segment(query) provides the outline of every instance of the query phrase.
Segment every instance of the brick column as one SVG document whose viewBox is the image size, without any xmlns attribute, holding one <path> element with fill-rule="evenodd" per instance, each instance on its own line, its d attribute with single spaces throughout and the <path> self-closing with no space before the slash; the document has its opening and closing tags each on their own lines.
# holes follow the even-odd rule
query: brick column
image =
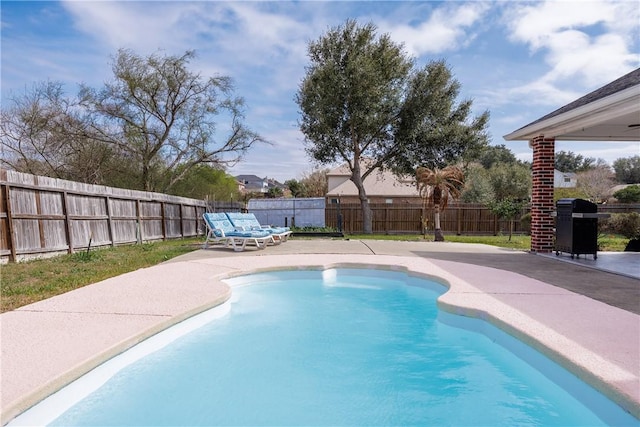
<svg viewBox="0 0 640 427">
<path fill-rule="evenodd" d="M 555 138 L 546 138 L 539 136 L 530 141 L 530 145 L 533 149 L 532 188 L 531 219 L 531 251 L 544 253 L 553 251 L 554 245 L 554 219 L 551 215 L 554 210 L 554 203 L 553 199 L 554 191 L 554 170 Z"/>
</svg>

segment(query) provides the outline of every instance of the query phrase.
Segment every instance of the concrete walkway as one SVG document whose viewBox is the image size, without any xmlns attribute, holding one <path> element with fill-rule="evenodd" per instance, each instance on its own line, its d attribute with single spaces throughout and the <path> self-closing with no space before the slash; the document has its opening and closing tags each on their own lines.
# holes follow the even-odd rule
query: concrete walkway
<svg viewBox="0 0 640 427">
<path fill-rule="evenodd" d="M 542 256 L 483 245 L 415 242 L 326 240 L 294 240 L 259 251 L 252 248 L 240 253 L 222 248 L 195 251 L 155 267 L 139 270 L 0 315 L 1 361 L 2 376 L 0 385 L 3 425 L 21 412 L 106 360 L 161 330 L 190 316 L 226 301 L 232 290 L 220 280 L 230 276 L 277 268 L 321 268 L 339 265 L 355 265 L 373 268 L 400 269 L 442 280 L 450 290 L 438 299 L 441 309 L 464 315 L 482 317 L 534 347 L 604 393 L 640 419 L 640 280 Z"/>
</svg>

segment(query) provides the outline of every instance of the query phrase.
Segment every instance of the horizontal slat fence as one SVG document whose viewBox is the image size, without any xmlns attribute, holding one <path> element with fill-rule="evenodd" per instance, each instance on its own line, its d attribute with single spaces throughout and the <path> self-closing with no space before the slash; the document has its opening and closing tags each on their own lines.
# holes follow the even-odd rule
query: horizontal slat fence
<svg viewBox="0 0 640 427">
<path fill-rule="evenodd" d="M 634 204 L 608 204 L 598 205 L 598 213 L 609 213 L 613 214 L 618 213 L 629 213 L 633 212 L 640 213 L 640 206 L 639 202 Z"/>
<path fill-rule="evenodd" d="M 500 219 L 482 204 L 452 203 L 440 215 L 441 228 L 443 232 L 461 235 L 486 235 L 509 234 L 509 221 L 505 219 Z M 372 214 L 372 227 L 373 233 L 386 234 L 420 234 L 423 212 L 422 206 L 418 204 L 371 204 Z M 360 204 L 326 204 L 325 221 L 327 227 L 338 228 L 338 213 L 342 215 L 342 232 L 355 234 L 363 232 L 362 216 Z M 640 212 L 640 204 L 609 204 L 597 206 L 600 213 L 617 213 Z M 524 207 L 513 224 L 513 234 L 525 234 L 529 232 L 529 228 L 520 223 L 519 218 L 529 212 L 529 207 Z M 433 230 L 433 208 L 428 208 L 426 212 L 428 230 Z"/>
<path fill-rule="evenodd" d="M 470 235 L 497 234 L 501 232 L 508 233 L 509 227 L 509 220 L 500 220 L 484 206 L 480 204 L 450 204 L 440 215 L 441 229 L 445 232 Z M 420 204 L 371 204 L 372 214 L 372 227 L 373 233 L 389 234 L 420 234 L 422 230 L 422 218 L 425 213 L 427 229 L 434 230 L 432 207 L 424 211 Z M 325 221 L 327 226 L 337 228 L 338 224 L 338 213 L 342 214 L 342 228 L 345 233 L 359 233 L 363 231 L 361 204 L 328 204 L 325 211 Z M 515 221 L 513 232 L 522 234 L 529 231 L 523 228 L 519 221 Z M 526 207 L 521 214 L 527 213 Z"/>
<path fill-rule="evenodd" d="M 3 262 L 31 258 L 45 254 L 70 253 L 92 246 L 105 246 L 203 235 L 205 228 L 201 215 L 209 208 L 206 201 L 162 194 L 87 184 L 20 173 L 1 169 L 0 174 L 0 256 Z"/>
</svg>

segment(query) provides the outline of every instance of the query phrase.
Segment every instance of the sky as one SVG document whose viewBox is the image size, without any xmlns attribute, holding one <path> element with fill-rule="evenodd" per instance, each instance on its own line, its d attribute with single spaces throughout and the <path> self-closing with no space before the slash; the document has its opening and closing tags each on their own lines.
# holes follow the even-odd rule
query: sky
<svg viewBox="0 0 640 427">
<path fill-rule="evenodd" d="M 432 60 L 444 59 L 461 85 L 460 99 L 473 99 L 473 115 L 490 112 L 489 134 L 493 145 L 505 144 L 520 160 L 531 160 L 532 152 L 526 141 L 518 142 L 504 141 L 503 136 L 639 67 L 640 63 L 640 4 L 636 0 L 510 1 L 229 1 L 1 1 L 1 91 L 3 108 L 39 81 L 61 81 L 67 94 L 74 96 L 80 83 L 99 88 L 112 77 L 111 63 L 119 48 L 126 48 L 144 56 L 156 53 L 179 55 L 194 49 L 197 55 L 189 68 L 206 76 L 229 76 L 234 81 L 235 95 L 245 99 L 245 125 L 272 143 L 253 147 L 240 163 L 226 169 L 231 175 L 250 174 L 279 180 L 300 179 L 318 167 L 306 154 L 304 136 L 299 130 L 300 112 L 294 98 L 309 62 L 307 50 L 310 41 L 318 40 L 330 29 L 355 18 L 360 24 L 373 23 L 381 34 L 389 34 L 421 68 Z M 618 158 L 640 155 L 640 142 L 556 142 L 556 151 L 571 151 L 582 156 L 605 160 L 610 165 Z"/>
</svg>

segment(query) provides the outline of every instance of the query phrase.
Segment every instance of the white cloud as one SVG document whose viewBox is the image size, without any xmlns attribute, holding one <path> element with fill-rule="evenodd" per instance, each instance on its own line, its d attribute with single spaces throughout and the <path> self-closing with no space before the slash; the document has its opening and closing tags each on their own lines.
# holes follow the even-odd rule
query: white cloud
<svg viewBox="0 0 640 427">
<path fill-rule="evenodd" d="M 630 53 L 622 37 L 616 34 L 606 34 L 590 40 L 585 34 L 575 31 L 567 31 L 554 38 L 546 61 L 554 68 L 542 78 L 552 81 L 566 81 L 578 77 L 587 87 L 594 87 L 615 79 L 634 67 L 625 68 L 625 64 L 633 64 L 637 59 L 637 55 Z"/>
<path fill-rule="evenodd" d="M 593 25 L 597 23 L 609 21 L 614 17 L 612 9 L 606 2 L 592 1 L 544 1 L 526 5 L 518 4 L 507 14 L 508 24 L 512 32 L 510 36 L 513 40 L 524 42 L 530 46 L 533 51 L 547 47 L 554 35 L 573 28 Z"/>
<path fill-rule="evenodd" d="M 300 36 L 306 34 L 306 27 L 303 23 L 296 21 L 293 17 L 281 14 L 273 13 L 262 10 L 259 4 L 238 2 L 229 4 L 235 15 L 238 21 L 239 27 L 237 33 L 246 34 L 246 38 L 252 41 L 251 45 L 246 47 L 253 51 L 267 49 L 270 51 L 276 51 L 280 49 L 286 51 L 304 51 L 304 40 L 300 40 Z"/>
<path fill-rule="evenodd" d="M 540 53 L 551 69 L 536 82 L 527 85 L 533 89 L 544 86 L 581 84 L 581 89 L 594 89 L 619 77 L 637 67 L 640 62 L 637 52 L 633 52 L 634 44 L 637 40 L 640 11 L 636 2 L 635 7 L 629 7 L 631 2 L 609 1 L 547 1 L 524 5 L 516 3 L 505 11 L 505 22 L 510 31 L 510 39 L 516 42 L 522 42 L 529 46 L 532 54 Z M 542 92 L 532 92 L 531 96 L 539 96 L 550 92 L 546 90 Z"/>
<path fill-rule="evenodd" d="M 437 53 L 454 50 L 466 45 L 474 38 L 473 27 L 485 14 L 489 8 L 489 4 L 485 2 L 472 2 L 452 5 L 447 5 L 429 12 L 428 19 L 417 25 L 406 23 L 399 24 L 395 22 L 387 21 L 383 18 L 381 27 L 384 32 L 388 32 L 393 39 L 404 44 L 409 55 L 420 56 L 424 54 Z M 408 16 L 406 20 L 415 20 L 417 16 Z"/>
<path fill-rule="evenodd" d="M 116 1 L 92 2 L 66 1 L 62 4 L 74 17 L 75 27 L 80 31 L 92 37 L 110 51 L 124 47 L 146 52 L 155 51 L 160 47 L 167 48 L 180 43 L 185 38 L 184 29 L 194 30 L 192 26 L 184 25 L 184 19 L 190 12 L 194 17 L 199 15 L 193 8 L 193 3 L 163 2 L 124 2 Z"/>
<path fill-rule="evenodd" d="M 559 107 L 572 101 L 584 95 L 583 91 L 576 91 L 555 86 L 553 83 L 543 76 L 535 81 L 511 89 L 507 92 L 512 100 L 516 100 L 541 106 L 555 106 Z"/>
</svg>

